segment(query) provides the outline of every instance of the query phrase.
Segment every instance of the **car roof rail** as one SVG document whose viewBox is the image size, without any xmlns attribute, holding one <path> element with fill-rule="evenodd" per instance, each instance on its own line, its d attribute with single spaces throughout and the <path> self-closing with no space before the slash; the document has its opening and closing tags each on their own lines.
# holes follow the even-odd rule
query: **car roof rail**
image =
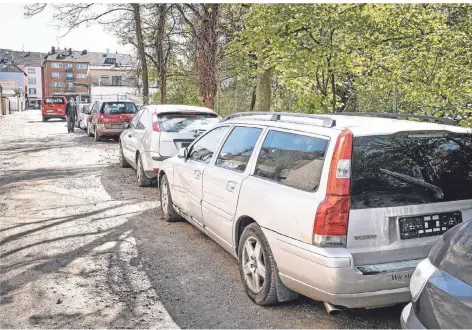
<svg viewBox="0 0 472 330">
<path fill-rule="evenodd" d="M 357 116 L 367 116 L 385 118 L 394 118 L 398 119 L 409 118 L 413 118 L 433 121 L 441 123 L 447 125 L 456 126 L 456 123 L 452 119 L 441 117 L 437 117 L 424 115 L 406 114 L 402 114 L 383 112 L 380 113 L 376 112 L 337 112 L 329 114 L 334 115 Z"/>
<path fill-rule="evenodd" d="M 283 121 L 280 117 L 296 117 L 314 119 L 323 121 L 320 126 L 330 128 L 336 126 L 336 121 L 329 117 L 322 115 L 307 114 L 299 113 L 277 112 L 240 112 L 238 113 L 234 113 L 227 116 L 220 121 L 222 122 L 239 117 L 253 116 L 258 115 L 265 115 L 270 116 L 270 121 Z M 307 124 L 305 123 L 299 123 L 302 124 Z"/>
</svg>

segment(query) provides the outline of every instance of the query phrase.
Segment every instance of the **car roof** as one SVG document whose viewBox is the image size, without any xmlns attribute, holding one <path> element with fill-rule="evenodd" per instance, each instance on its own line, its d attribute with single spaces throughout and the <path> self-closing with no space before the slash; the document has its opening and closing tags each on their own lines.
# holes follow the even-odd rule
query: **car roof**
<svg viewBox="0 0 472 330">
<path fill-rule="evenodd" d="M 446 131 L 472 134 L 472 129 L 457 126 L 427 122 L 423 122 L 408 120 L 362 116 L 330 115 L 328 114 L 318 115 L 319 119 L 301 116 L 293 117 L 282 115 L 280 120 L 274 121 L 269 120 L 270 116 L 276 113 L 272 112 L 267 115 L 258 115 L 233 118 L 225 121 L 225 123 L 241 123 L 248 124 L 248 123 L 266 126 L 270 126 L 288 129 L 293 129 L 315 133 L 331 130 L 340 131 L 346 129 L 351 130 L 355 136 L 386 135 L 402 131 Z M 334 126 L 330 128 L 322 127 L 322 118 L 331 119 L 335 122 Z"/>
<path fill-rule="evenodd" d="M 191 111 L 207 113 L 216 114 L 214 111 L 208 108 L 204 107 L 193 106 L 187 105 L 169 104 L 167 104 L 163 105 L 148 105 L 144 107 L 156 113 L 171 112 Z"/>
</svg>

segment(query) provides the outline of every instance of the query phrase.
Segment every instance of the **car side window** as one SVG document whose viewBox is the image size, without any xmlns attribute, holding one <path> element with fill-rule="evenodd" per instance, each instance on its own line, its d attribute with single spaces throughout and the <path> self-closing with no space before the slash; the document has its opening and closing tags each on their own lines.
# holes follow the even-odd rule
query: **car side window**
<svg viewBox="0 0 472 330">
<path fill-rule="evenodd" d="M 228 131 L 229 126 L 222 126 L 214 129 L 205 135 L 194 144 L 191 150 L 188 158 L 197 161 L 209 164 L 213 156 L 222 139 Z"/>
<path fill-rule="evenodd" d="M 130 124 L 130 128 L 135 128 L 136 130 L 138 123 L 138 121 L 144 110 L 142 110 L 138 112 L 133 118 Z"/>
<path fill-rule="evenodd" d="M 309 191 L 316 191 L 319 185 L 329 140 L 300 134 L 276 131 L 272 130 L 267 134 L 258 157 L 256 166 L 254 176 L 270 180 L 299 189 Z"/>
<path fill-rule="evenodd" d="M 97 102 L 93 105 L 92 109 L 91 114 L 95 114 L 97 111 L 98 106 L 98 102 Z"/>
<path fill-rule="evenodd" d="M 151 119 L 150 120 L 149 112 L 147 109 L 143 109 L 142 115 L 139 118 L 137 125 L 137 129 L 145 129 L 150 127 L 150 123 L 149 123 Z"/>
<path fill-rule="evenodd" d="M 257 142 L 262 131 L 262 128 L 248 127 L 235 127 L 230 134 L 224 144 L 219 154 L 215 165 L 223 168 L 240 172 L 244 172 Z"/>
</svg>

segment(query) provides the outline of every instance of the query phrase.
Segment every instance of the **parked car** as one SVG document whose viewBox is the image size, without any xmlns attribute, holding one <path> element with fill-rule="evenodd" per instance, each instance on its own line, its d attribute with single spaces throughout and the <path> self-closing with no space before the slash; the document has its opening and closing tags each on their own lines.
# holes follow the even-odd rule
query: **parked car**
<svg viewBox="0 0 472 330">
<path fill-rule="evenodd" d="M 103 138 L 111 138 L 118 140 L 121 133 L 125 130 L 125 126 L 134 116 L 137 112 L 136 106 L 133 102 L 105 101 L 95 101 L 90 109 L 90 114 L 87 120 L 87 131 L 89 136 L 95 136 L 95 141 L 99 141 Z"/>
<path fill-rule="evenodd" d="M 65 120 L 66 118 L 66 105 L 67 101 L 65 97 L 61 96 L 54 96 L 48 97 L 43 99 L 42 108 L 42 121 L 44 122 L 52 118 L 59 118 Z"/>
<path fill-rule="evenodd" d="M 411 278 L 410 287 L 412 302 L 404 308 L 401 317 L 402 328 L 421 329 L 444 329 L 448 328 L 457 329 L 472 329 L 472 221 L 468 221 L 451 229 L 440 237 L 427 258 L 418 265 Z M 471 211 L 467 217 L 472 218 Z"/>
<path fill-rule="evenodd" d="M 142 108 L 131 122 L 127 130 L 122 133 L 120 139 L 121 166 L 126 167 L 131 166 L 136 169 L 137 177 L 137 182 L 139 186 L 147 186 L 151 184 L 151 180 L 155 178 L 161 167 L 162 161 L 175 155 L 180 148 L 189 146 L 193 140 L 210 127 L 218 123 L 221 118 L 211 109 L 200 107 L 181 105 L 150 105 Z"/>
<path fill-rule="evenodd" d="M 87 120 L 89 116 L 90 112 L 90 103 L 86 103 L 84 104 L 79 104 L 77 114 L 76 123 L 76 127 L 83 129 L 81 130 L 86 130 L 87 128 Z"/>
<path fill-rule="evenodd" d="M 212 238 L 238 259 L 242 283 L 249 297 L 260 306 L 292 299 L 298 293 L 323 302 L 330 313 L 339 312 L 337 305 L 353 308 L 386 306 L 410 301 L 409 282 L 415 268 L 428 254 L 440 234 L 472 216 L 472 130 L 449 125 L 451 120 L 426 117 L 443 124 L 384 118 L 353 114 L 312 115 L 276 113 L 243 113 L 230 116 L 194 141 L 189 147 L 181 149 L 177 156 L 164 161 L 159 172 L 160 199 L 162 211 L 167 221 L 175 221 L 183 217 Z"/>
</svg>

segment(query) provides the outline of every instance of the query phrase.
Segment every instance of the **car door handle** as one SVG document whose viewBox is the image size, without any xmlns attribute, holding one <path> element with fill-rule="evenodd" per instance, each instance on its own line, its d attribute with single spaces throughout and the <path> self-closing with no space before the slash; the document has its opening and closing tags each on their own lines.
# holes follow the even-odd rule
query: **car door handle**
<svg viewBox="0 0 472 330">
<path fill-rule="evenodd" d="M 202 172 L 198 170 L 195 170 L 194 173 L 195 178 L 198 179 L 201 177 Z"/>
<path fill-rule="evenodd" d="M 231 192 L 233 192 L 237 184 L 236 183 L 236 182 L 229 181 L 227 184 L 227 190 Z"/>
</svg>

